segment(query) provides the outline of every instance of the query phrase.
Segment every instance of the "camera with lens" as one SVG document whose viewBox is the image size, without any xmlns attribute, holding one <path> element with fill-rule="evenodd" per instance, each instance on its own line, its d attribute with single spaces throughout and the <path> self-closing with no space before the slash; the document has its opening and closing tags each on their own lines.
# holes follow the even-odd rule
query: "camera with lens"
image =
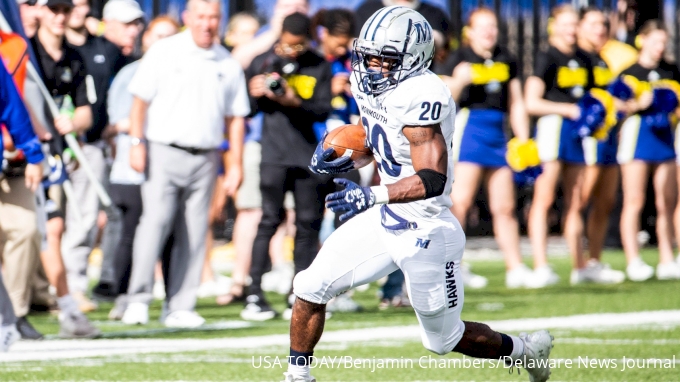
<svg viewBox="0 0 680 382">
<path fill-rule="evenodd" d="M 282 83 L 282 78 L 279 74 L 274 72 L 266 75 L 265 78 L 265 86 L 270 90 L 277 96 L 281 96 L 285 94 L 285 89 Z"/>
<path fill-rule="evenodd" d="M 280 96 L 284 95 L 286 90 L 283 84 L 283 77 L 295 73 L 299 67 L 297 62 L 288 60 L 285 59 L 276 55 L 273 55 L 265 72 L 265 86 L 275 94 L 275 95 Z"/>
</svg>

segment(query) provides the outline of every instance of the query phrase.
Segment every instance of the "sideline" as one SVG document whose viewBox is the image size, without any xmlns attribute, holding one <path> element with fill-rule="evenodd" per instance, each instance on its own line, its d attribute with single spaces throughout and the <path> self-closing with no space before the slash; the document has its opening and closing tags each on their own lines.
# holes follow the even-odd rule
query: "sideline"
<svg viewBox="0 0 680 382">
<path fill-rule="evenodd" d="M 10 352 L 2 354 L 0 362 L 43 361 L 123 355 L 158 353 L 178 353 L 219 349 L 252 349 L 279 346 L 288 346 L 290 337 L 286 334 L 233 338 L 197 339 L 116 339 L 80 340 L 20 341 L 13 346 Z M 621 330 L 642 325 L 655 325 L 680 326 L 680 310 L 664 310 L 621 313 L 590 314 L 556 317 L 503 320 L 485 322 L 494 330 L 509 332 L 530 331 L 543 329 L 586 330 L 614 329 Z M 375 341 L 386 339 L 395 340 L 418 340 L 420 336 L 419 325 L 378 327 L 325 332 L 319 344 Z"/>
</svg>

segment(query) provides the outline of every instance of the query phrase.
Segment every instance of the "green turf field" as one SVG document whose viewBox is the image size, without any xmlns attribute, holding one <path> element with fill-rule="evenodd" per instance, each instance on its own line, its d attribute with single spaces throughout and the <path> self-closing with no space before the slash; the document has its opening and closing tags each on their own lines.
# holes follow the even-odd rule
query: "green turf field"
<svg viewBox="0 0 680 382">
<path fill-rule="evenodd" d="M 7 362 L 0 362 L 0 380 L 198 380 L 271 381 L 280 380 L 286 367 L 287 346 L 281 340 L 288 331 L 288 321 L 278 320 L 255 324 L 247 328 L 216 330 L 221 322 L 238 322 L 240 306 L 217 307 L 211 299 L 200 300 L 198 310 L 212 325 L 212 330 L 167 332 L 155 321 L 146 328 L 133 328 L 105 321 L 110 305 L 102 304 L 100 311 L 90 316 L 105 333 L 107 338 L 128 338 L 124 341 L 170 339 L 181 341 L 187 339 L 208 340 L 191 342 L 217 344 L 213 350 L 206 350 L 138 353 L 133 351 L 104 356 Z M 643 283 L 626 282 L 617 286 L 589 286 L 569 287 L 568 280 L 570 265 L 568 259 L 552 259 L 551 263 L 563 279 L 559 285 L 541 290 L 509 291 L 503 287 L 504 269 L 501 262 L 473 262 L 475 272 L 489 277 L 490 286 L 480 291 L 466 290 L 463 320 L 492 321 L 602 313 L 619 313 L 664 310 L 680 310 L 680 282 L 665 282 L 653 280 Z M 680 381 L 680 312 L 674 325 L 644 325 L 601 328 L 555 329 L 551 331 L 556 337 L 552 357 L 557 364 L 551 380 L 586 381 Z M 367 340 L 350 336 L 343 340 L 322 341 L 314 355 L 320 358 L 312 373 L 320 381 L 526 381 L 528 377 L 525 371 L 510 370 L 497 362 L 481 365 L 454 355 L 440 357 L 424 350 L 417 337 L 405 338 L 387 328 L 384 336 Z M 354 296 L 366 309 L 364 313 L 334 315 L 326 324 L 326 332 L 394 326 L 404 327 L 418 324 L 413 312 L 407 309 L 381 311 L 377 309 L 376 287 Z M 278 340 L 269 345 L 222 348 L 219 344 L 231 341 L 251 341 L 249 337 L 266 336 Z M 56 334 L 58 327 L 56 317 L 44 315 L 30 317 L 37 328 L 48 334 Z M 604 259 L 616 269 L 624 269 L 623 255 L 619 252 L 607 252 Z M 269 295 L 276 308 L 283 309 L 283 296 Z M 646 262 L 656 265 L 656 252 L 646 251 L 644 255 Z M 160 314 L 160 303 L 152 307 L 152 320 Z"/>
</svg>

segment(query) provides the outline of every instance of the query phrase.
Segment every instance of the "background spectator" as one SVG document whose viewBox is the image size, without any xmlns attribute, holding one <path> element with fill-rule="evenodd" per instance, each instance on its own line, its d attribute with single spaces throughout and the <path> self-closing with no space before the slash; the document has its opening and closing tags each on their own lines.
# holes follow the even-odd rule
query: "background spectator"
<svg viewBox="0 0 680 382">
<path fill-rule="evenodd" d="M 617 158 L 621 168 L 623 196 L 623 209 L 621 215 L 621 236 L 627 263 L 626 273 L 629 279 L 635 281 L 644 281 L 654 276 L 654 268 L 645 263 L 640 255 L 637 234 L 640 229 L 640 215 L 645 204 L 647 184 L 650 178 L 653 184 L 656 212 L 656 231 L 658 240 L 659 262 L 656 269 L 657 279 L 680 279 L 680 265 L 674 262 L 672 240 L 672 213 L 677 195 L 675 175 L 676 168 L 673 130 L 676 124 L 672 119 L 673 115 L 678 116 L 678 111 L 660 111 L 659 98 L 651 89 L 635 99 L 630 100 L 628 112 L 639 118 L 629 118 L 621 128 L 621 137 Z M 652 20 L 645 23 L 640 31 L 640 54 L 636 64 L 623 71 L 621 75 L 630 75 L 641 81 L 652 83 L 661 80 L 669 80 L 677 84 L 680 80 L 680 72 L 677 66 L 668 63 L 663 59 L 668 39 L 668 33 L 659 20 Z"/>
<path fill-rule="evenodd" d="M 237 47 L 251 43 L 257 32 L 260 28 L 260 23 L 254 15 L 247 13 L 238 13 L 233 16 L 228 23 L 225 35 L 222 41 L 224 46 L 231 52 Z"/>
<path fill-rule="evenodd" d="M 355 25 L 353 13 L 345 9 L 331 9 L 327 10 L 321 10 L 313 17 L 312 29 L 315 33 L 318 53 L 331 64 L 332 78 L 331 83 L 332 105 L 333 109 L 328 119 L 323 125 L 323 133 L 326 129 L 331 130 L 336 127 L 358 121 L 358 109 L 349 89 L 349 77 L 351 73 L 351 56 L 349 48 L 354 36 Z"/>
<path fill-rule="evenodd" d="M 585 267 L 583 243 L 583 221 L 582 212 L 585 207 L 582 196 L 585 156 L 580 136 L 570 133 L 581 113 L 578 102 L 593 85 L 593 78 L 591 62 L 587 55 L 578 49 L 576 35 L 579 16 L 575 9 L 567 4 L 555 6 L 551 12 L 552 20 L 548 50 L 540 53 L 536 60 L 534 73 L 528 79 L 525 86 L 525 106 L 529 115 L 538 118 L 536 134 L 536 140 L 543 173 L 536 180 L 529 218 L 529 231 L 534 258 L 534 271 L 530 280 L 523 283 L 530 288 L 542 288 L 557 283 L 559 278 L 547 263 L 548 215 L 555 200 L 555 191 L 560 179 L 564 193 L 564 236 L 572 255 L 573 270 L 577 272 Z M 564 81 L 566 70 L 579 70 L 580 75 L 575 75 L 571 81 Z"/>
<path fill-rule="evenodd" d="M 257 228 L 262 216 L 262 197 L 260 189 L 260 167 L 262 155 L 260 142 L 262 134 L 262 113 L 247 120 L 243 157 L 243 181 L 234 200 L 237 213 L 235 221 L 232 241 L 234 246 L 235 258 L 231 276 L 232 283 L 228 293 L 220 296 L 215 300 L 221 305 L 227 305 L 236 301 L 241 302 L 245 301 L 245 289 L 251 263 L 253 243 L 257 232 Z M 225 40 L 236 48 L 251 41 L 254 36 L 255 30 L 247 25 L 252 23 L 251 17 L 237 14 L 230 21 L 227 34 Z M 275 270 L 277 262 L 283 263 L 283 247 L 288 221 L 294 220 L 294 214 L 286 202 L 287 222 L 280 225 L 270 244 L 270 256 Z M 286 278 L 282 269 L 280 282 L 287 280 L 288 284 L 292 278 Z M 236 38 L 230 37 L 230 33 L 240 36 Z M 247 31 L 251 31 L 253 35 L 248 38 Z M 246 27 L 240 26 L 241 22 L 246 23 Z M 287 286 L 284 293 L 288 292 Z"/>
<path fill-rule="evenodd" d="M 48 309 L 58 306 L 61 311 L 59 319 L 61 327 L 60 336 L 65 337 L 91 337 L 99 334 L 98 329 L 94 328 L 83 314 L 79 311 L 77 303 L 69 292 L 66 277 L 66 273 L 60 250 L 52 251 L 45 247 L 44 241 L 43 248 L 39 249 L 41 262 L 38 266 L 37 272 L 32 280 L 33 288 L 32 292 L 31 309 L 35 311 L 37 303 Z M 12 72 L 14 80 L 20 92 L 26 88 L 26 73 L 28 45 L 22 37 L 16 34 L 7 35 L 3 33 L 0 43 L 0 54 Z M 15 150 L 11 137 L 7 136 L 5 142 L 7 162 L 14 177 L 22 177 L 25 164 L 25 155 L 19 150 Z M 38 228 L 44 236 L 45 230 L 44 190 L 42 184 L 38 190 L 36 200 L 37 204 L 33 210 L 26 208 L 24 212 L 33 215 L 33 219 L 38 221 Z M 30 111 L 31 120 L 35 121 L 34 131 L 38 131 L 35 126 L 42 124 Z M 48 289 L 51 283 L 55 288 L 56 300 L 50 293 Z M 10 238 L 10 248 L 16 239 Z M 41 133 L 46 138 L 46 132 Z"/>
<path fill-rule="evenodd" d="M 137 38 L 143 29 L 143 18 L 144 14 L 139 5 L 135 0 L 109 0 L 104 7 L 103 14 L 103 18 L 105 25 L 104 37 L 109 41 L 113 43 L 121 49 L 123 55 L 127 56 L 138 57 L 138 52 L 135 51 Z"/>
<path fill-rule="evenodd" d="M 429 70 L 443 78 L 446 81 L 450 80 L 443 76 L 452 77 L 454 55 L 451 50 L 450 41 L 443 35 L 436 32 L 433 36 L 435 47 L 435 53 L 431 64 Z"/>
<path fill-rule="evenodd" d="M 129 283 L 134 238 L 136 229 L 142 213 L 142 205 L 141 186 L 145 180 L 145 175 L 134 170 L 129 166 L 131 139 L 128 134 L 130 126 L 130 112 L 134 96 L 129 92 L 128 87 L 140 64 L 141 60 L 125 66 L 115 77 L 109 91 L 108 115 L 111 128 L 115 134 L 115 156 L 110 175 L 110 194 L 113 202 L 120 211 L 122 225 L 120 238 L 111 261 L 115 292 L 118 297 L 115 305 L 109 315 L 110 319 L 121 319 L 126 307 L 126 295 Z M 173 19 L 167 16 L 159 16 L 150 22 L 148 27 L 142 38 L 142 48 L 145 53 L 156 41 L 176 34 L 180 28 L 179 24 Z"/>
<path fill-rule="evenodd" d="M 226 49 L 215 43 L 220 16 L 220 2 L 216 0 L 190 0 L 183 18 L 188 30 L 159 42 L 147 53 L 128 88 L 134 96 L 130 117 L 130 133 L 131 139 L 130 166 L 138 172 L 147 171 L 148 179 L 141 189 L 144 208 L 136 234 L 133 252 L 133 264 L 129 290 L 129 303 L 122 320 L 128 324 L 146 324 L 148 320 L 148 305 L 151 301 L 154 266 L 172 229 L 174 220 L 178 221 L 174 236 L 176 249 L 170 261 L 167 307 L 164 324 L 171 327 L 194 327 L 202 324 L 205 320 L 193 311 L 204 258 L 209 205 L 217 170 L 217 149 L 222 142 L 227 124 L 231 143 L 229 154 L 234 167 L 228 183 L 223 186 L 236 190 L 240 181 L 240 171 L 244 128 L 243 119 L 249 112 L 244 76 L 237 62 L 230 57 Z M 148 138 L 148 167 L 147 162 L 147 144 L 144 138 Z M 148 122 L 144 130 L 144 120 Z"/>
<path fill-rule="evenodd" d="M 19 4 L 20 15 L 25 35 L 29 38 L 33 37 L 37 31 L 39 24 L 38 19 L 39 5 L 37 5 L 37 0 L 17 0 L 17 4 Z"/>
<path fill-rule="evenodd" d="M 256 38 L 248 44 L 241 44 L 238 48 L 233 50 L 234 58 L 238 60 L 244 68 L 247 68 L 251 62 L 255 57 L 268 51 L 280 37 L 282 23 L 285 17 L 297 12 L 303 14 L 307 14 L 309 10 L 309 5 L 307 0 L 277 0 L 274 8 L 274 12 L 269 24 L 262 28 Z"/>
<path fill-rule="evenodd" d="M 428 22 L 434 31 L 442 34 L 447 40 L 452 30 L 448 16 L 441 9 L 426 2 L 418 0 L 366 0 L 355 10 L 356 22 L 356 28 L 355 35 L 359 35 L 360 30 L 367 20 L 377 11 L 382 8 L 387 6 L 398 5 L 408 7 L 413 9 L 420 13 Z"/>
<path fill-rule="evenodd" d="M 8 178 L 0 171 L 0 242 L 4 242 L 0 259 L 4 276 L 0 275 L 0 352 L 7 351 L 10 345 L 21 337 L 35 339 L 42 338 L 26 320 L 25 316 L 28 312 L 28 303 L 31 275 L 38 263 L 37 256 L 39 250 L 40 240 L 35 212 L 34 194 L 42 178 L 42 162 L 44 158 L 37 138 L 34 133 L 26 110 L 11 75 L 7 71 L 4 63 L 0 63 L 0 125 L 4 125 L 16 148 L 22 150 L 27 160 L 24 176 Z M 5 152 L 2 134 L 0 134 L 0 154 Z M 6 290 L 3 279 L 9 282 Z"/>
<path fill-rule="evenodd" d="M 332 184 L 329 178 L 311 173 L 307 167 L 317 142 L 313 123 L 325 121 L 330 111 L 330 90 L 331 76 L 330 65 L 321 57 L 310 50 L 311 35 L 309 18 L 301 13 L 294 13 L 283 20 L 281 38 L 269 52 L 256 57 L 246 71 L 252 111 L 263 112 L 261 182 L 263 215 L 253 247 L 253 256 L 250 275 L 252 280 L 246 307 L 240 315 L 245 319 L 264 320 L 273 318 L 276 314 L 264 298 L 261 288 L 262 275 L 270 268 L 269 253 L 270 241 L 284 217 L 284 196 L 286 191 L 292 190 L 294 194 L 296 214 L 296 231 L 294 252 L 295 272 L 306 269 L 317 254 L 319 232 L 324 208 L 323 201 Z"/>
<path fill-rule="evenodd" d="M 39 10 L 40 26 L 36 35 L 31 41 L 42 71 L 44 83 L 53 95 L 58 106 L 64 110 L 65 114 L 55 117 L 55 128 L 63 135 L 75 132 L 83 132 L 90 128 L 92 121 L 92 112 L 87 98 L 86 71 L 83 58 L 75 49 L 66 43 L 64 38 L 70 13 L 73 7 L 71 0 L 48 0 Z"/>
<path fill-rule="evenodd" d="M 590 208 L 586 224 L 586 235 L 588 239 L 588 252 L 589 258 L 585 269 L 580 272 L 580 277 L 590 282 L 609 284 L 620 283 L 625 280 L 625 274 L 621 271 L 610 269 L 609 265 L 601 263 L 601 257 L 612 211 L 617 201 L 617 193 L 620 181 L 619 170 L 616 160 L 616 153 L 618 146 L 618 137 L 619 129 L 615 126 L 611 130 L 605 140 L 597 143 L 597 157 L 594 163 L 588 163 L 584 180 L 584 200 L 590 201 Z M 601 89 L 606 89 L 616 79 L 606 61 L 600 56 L 600 52 L 609 40 L 605 14 L 595 7 L 581 8 L 577 40 L 578 47 L 590 56 L 594 72 L 594 86 Z"/>
<path fill-rule="evenodd" d="M 52 0 L 40 8 L 40 28 L 32 40 L 33 50 L 37 56 L 45 85 L 52 95 L 55 102 L 61 111 L 61 115 L 54 117 L 54 125 L 57 131 L 62 135 L 73 133 L 77 134 L 85 131 L 91 126 L 92 118 L 92 112 L 87 95 L 86 72 L 83 59 L 77 51 L 65 41 L 65 31 L 73 5 L 70 0 Z M 84 292 L 87 288 L 86 265 L 79 267 L 77 257 L 72 257 L 68 254 L 63 259 L 67 270 L 68 282 L 76 291 L 73 295 L 79 303 L 81 308 L 86 311 L 92 310 L 96 307 L 85 297 Z M 63 211 L 53 210 L 49 217 L 48 226 L 48 247 L 60 246 L 64 228 L 63 217 Z M 52 254 L 47 258 L 56 258 L 58 255 Z M 59 201 L 54 205 L 64 205 Z M 83 255 L 88 257 L 89 252 Z"/>
<path fill-rule="evenodd" d="M 465 229 L 469 209 L 473 206 L 480 184 L 484 183 L 487 188 L 489 197 L 489 207 L 493 216 L 494 236 L 504 256 L 506 267 L 506 286 L 510 288 L 523 287 L 525 280 L 531 276 L 531 272 L 522 262 L 519 241 L 519 226 L 515 213 L 515 196 L 513 184 L 513 173 L 506 160 L 507 140 L 503 121 L 508 120 L 515 138 L 520 142 L 526 142 L 530 136 L 529 122 L 524 103 L 516 58 L 498 44 L 498 21 L 494 12 L 487 8 L 479 8 L 470 15 L 464 36 L 462 48 L 455 53 L 450 63 L 454 69 L 449 71 L 453 79 L 451 89 L 453 98 L 460 109 L 457 119 L 457 128 L 454 134 L 454 177 L 466 182 L 454 182 L 451 193 L 453 204 L 452 211 Z M 481 282 L 469 273 L 469 269 L 463 268 L 462 275 L 466 287 L 475 288 L 486 285 L 486 280 Z M 473 78 L 480 78 L 487 67 L 499 68 L 501 73 L 473 83 Z"/>
<path fill-rule="evenodd" d="M 29 309 L 32 277 L 39 263 L 38 256 L 41 240 L 37 225 L 35 199 L 33 194 L 41 181 L 43 155 L 30 123 L 30 119 L 11 76 L 3 63 L 0 69 L 1 98 L 0 113 L 0 124 L 6 129 L 7 137 L 3 139 L 4 134 L 0 134 L 0 151 L 3 165 L 0 174 L 0 237 L 1 248 L 0 259 L 7 289 L 3 286 L 3 294 L 7 294 L 12 306 L 6 300 L 2 302 L 3 311 L 12 310 L 7 316 L 7 320 L 3 322 L 3 331 L 8 337 L 3 347 L 9 347 L 11 341 L 15 336 L 15 331 L 5 327 L 14 323 L 22 338 L 31 339 L 39 339 L 43 336 L 33 328 L 26 318 Z M 17 168 L 6 167 L 7 159 L 17 155 L 25 156 L 25 164 Z"/>
<path fill-rule="evenodd" d="M 618 0 L 616 3 L 616 12 L 611 12 L 611 22 L 612 26 L 610 30 L 613 38 L 617 40 L 625 43 L 631 46 L 635 46 L 636 29 L 639 15 L 637 0 Z"/>
<path fill-rule="evenodd" d="M 82 150 L 99 183 L 104 183 L 107 174 L 106 153 L 108 146 L 102 135 L 108 124 L 108 117 L 106 110 L 108 88 L 115 75 L 126 63 L 126 58 L 117 46 L 104 38 L 91 35 L 85 27 L 86 16 L 90 11 L 89 0 L 74 0 L 74 5 L 66 32 L 66 39 L 80 54 L 84 61 L 87 74 L 86 79 L 88 86 L 88 100 L 92 107 L 93 125 L 84 133 Z M 68 264 L 69 268 L 76 266 L 77 270 L 69 269 L 72 274 L 81 274 L 84 278 L 88 258 L 94 247 L 98 229 L 99 200 L 95 187 L 80 166 L 69 175 L 78 201 L 77 209 L 73 209 L 73 203 L 67 204 L 65 229 L 62 252 L 69 254 L 70 260 Z M 104 255 L 104 262 L 99 284 L 93 289 L 93 294 L 101 299 L 113 297 L 111 267 L 107 260 L 112 258 L 113 247 L 119 235 L 117 228 L 118 212 L 114 209 L 109 209 L 107 214 L 110 221 L 102 241 L 102 251 Z M 80 286 L 85 286 L 86 280 L 73 285 L 75 291 L 85 294 L 86 290 L 79 290 Z"/>
<path fill-rule="evenodd" d="M 35 83 L 31 80 L 27 79 L 18 82 L 24 82 L 20 84 L 17 83 L 20 93 L 22 93 L 27 101 L 33 101 L 25 103 L 27 108 L 36 132 L 41 139 L 51 139 L 46 134 L 42 117 L 44 113 L 42 96 L 40 95 Z M 50 284 L 47 279 L 43 265 L 39 264 L 35 275 L 33 279 L 31 302 L 31 309 L 49 309 L 55 307 L 56 302 L 50 294 L 48 289 Z M 38 20 L 38 16 L 40 7 L 35 0 L 26 1 L 20 0 L 17 2 L 19 5 L 20 15 L 26 36 L 30 38 L 34 36 L 39 25 Z M 25 63 L 16 67 L 24 72 L 21 76 L 25 76 Z M 3 37 L 2 45 L 11 44 L 10 39 Z M 22 41 L 22 46 L 26 43 L 20 35 L 15 36 Z M 28 50 L 22 50 L 21 55 L 25 54 Z M 14 73 L 15 78 L 20 73 Z M 4 59 L 8 60 L 6 54 Z"/>
<path fill-rule="evenodd" d="M 40 26 L 37 33 L 31 41 L 43 75 L 43 82 L 52 95 L 55 102 L 61 111 L 61 115 L 54 117 L 54 126 L 61 135 L 72 133 L 78 134 L 89 128 L 92 120 L 92 113 L 87 97 L 87 87 L 85 79 L 86 74 L 82 58 L 75 49 L 66 43 L 64 38 L 66 27 L 73 5 L 70 0 L 50 0 L 40 8 Z M 48 250 L 58 247 L 63 231 L 63 216 L 59 213 L 51 213 L 48 225 Z M 81 307 L 88 305 L 89 301 L 82 294 L 74 293 L 73 296 Z M 42 256 L 46 259 L 56 260 L 61 254 L 52 253 Z M 71 311 L 72 305 L 67 297 L 64 305 L 67 311 Z M 73 314 L 64 317 L 78 320 L 81 316 Z M 77 283 L 78 275 L 71 273 L 70 278 Z M 69 258 L 64 258 L 64 262 L 68 264 Z"/>
<path fill-rule="evenodd" d="M 315 123 L 315 130 L 319 138 L 328 131 L 352 122 L 357 123 L 359 118 L 358 108 L 351 94 L 349 80 L 351 73 L 352 57 L 349 48 L 354 36 L 355 29 L 353 12 L 346 9 L 336 8 L 337 9 L 321 10 L 313 17 L 312 26 L 317 46 L 317 52 L 330 63 L 332 76 L 331 85 L 331 112 L 327 121 Z M 352 291 L 334 297 L 327 305 L 327 311 L 333 312 L 340 311 L 346 312 L 351 311 L 359 311 L 362 307 L 352 300 Z M 360 183 L 361 179 L 358 169 L 341 176 L 356 183 Z M 338 228 L 342 224 L 337 215 L 334 220 L 334 228 Z"/>
<path fill-rule="evenodd" d="M 234 232 L 232 236 L 237 258 L 235 266 L 232 272 L 232 285 L 225 283 L 230 280 L 214 273 L 210 261 L 214 239 L 212 230 L 208 230 L 206 241 L 206 258 L 202 274 L 202 282 L 198 292 L 198 298 L 217 296 L 218 303 L 225 305 L 231 303 L 234 298 L 242 300 L 243 287 L 249 267 L 253 241 L 260 215 L 256 216 L 247 212 L 241 213 L 242 204 L 237 201 L 243 198 L 250 200 L 256 199 L 260 191 L 246 186 L 253 181 L 253 171 L 257 171 L 257 181 L 259 185 L 259 152 L 255 152 L 252 146 L 259 143 L 253 141 L 254 134 L 260 136 L 259 132 L 254 133 L 246 121 L 246 135 L 244 144 L 243 165 L 243 180 L 236 193 L 229 196 L 235 197 L 240 194 L 236 201 L 237 215 L 234 224 Z M 235 14 L 230 20 L 222 44 L 230 53 L 235 47 L 250 43 L 260 27 L 260 23 L 253 15 L 246 13 Z M 213 195 L 209 217 L 209 226 L 211 227 L 220 220 L 224 220 L 224 209 L 227 199 L 227 189 L 223 187 L 216 187 Z M 225 172 L 229 172 L 230 163 L 223 161 L 220 166 L 220 174 L 217 180 L 217 184 L 222 184 L 225 180 Z M 248 196 L 242 194 L 243 187 L 248 187 Z M 252 224 L 246 225 L 251 229 L 243 230 L 244 221 Z M 229 142 L 225 140 L 224 145 L 228 151 Z"/>
</svg>

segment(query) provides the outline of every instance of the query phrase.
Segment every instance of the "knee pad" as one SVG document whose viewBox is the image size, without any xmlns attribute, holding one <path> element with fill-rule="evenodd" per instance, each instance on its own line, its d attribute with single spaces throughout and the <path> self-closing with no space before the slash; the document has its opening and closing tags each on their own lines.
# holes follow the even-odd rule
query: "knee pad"
<svg viewBox="0 0 680 382">
<path fill-rule="evenodd" d="M 446 309 L 446 293 L 444 284 L 433 281 L 441 277 L 441 271 L 425 267 L 417 268 L 413 266 L 409 266 L 405 272 L 407 282 L 409 286 L 409 295 L 411 303 L 415 311 L 422 317 L 434 317 L 438 315 L 443 314 Z"/>
<path fill-rule="evenodd" d="M 429 306 L 426 301 L 421 300 L 414 304 L 412 300 L 411 302 L 412 306 L 419 316 L 427 318 L 432 318 L 442 314 L 446 307 L 442 305 L 434 307 L 435 306 Z"/>
<path fill-rule="evenodd" d="M 303 300 L 313 303 L 320 304 L 326 304 L 332 297 L 326 298 L 326 289 L 322 278 L 308 270 L 300 271 L 294 278 L 293 283 L 293 292 L 295 295 Z"/>
<path fill-rule="evenodd" d="M 323 278 L 323 272 L 315 271 L 308 269 L 298 273 L 293 280 L 293 293 L 298 297 L 309 302 L 319 304 L 326 304 L 334 297 L 346 291 L 350 288 L 353 274 L 350 272 L 335 280 L 327 279 Z"/>
<path fill-rule="evenodd" d="M 421 339 L 424 347 L 428 350 L 439 355 L 444 355 L 452 352 L 462 338 L 465 328 L 463 321 L 459 319 L 456 323 L 453 324 L 451 330 L 446 330 L 440 333 L 438 333 L 427 331 L 423 331 L 421 335 Z"/>
<path fill-rule="evenodd" d="M 425 348 L 429 351 L 434 353 L 438 355 L 444 355 L 449 353 L 452 349 L 447 349 L 446 350 L 441 342 L 433 342 L 427 341 L 423 338 L 423 344 Z"/>
</svg>

